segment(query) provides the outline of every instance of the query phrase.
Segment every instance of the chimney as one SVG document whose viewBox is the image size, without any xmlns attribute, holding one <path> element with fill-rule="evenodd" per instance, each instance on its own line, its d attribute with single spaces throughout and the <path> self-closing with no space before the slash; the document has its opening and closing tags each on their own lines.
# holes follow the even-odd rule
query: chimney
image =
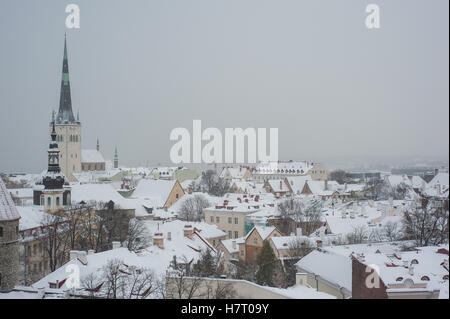
<svg viewBox="0 0 450 319">
<path fill-rule="evenodd" d="M 112 249 L 117 249 L 121 247 L 121 245 L 119 241 L 113 241 L 112 244 Z"/>
<path fill-rule="evenodd" d="M 320 248 L 323 246 L 322 240 L 317 240 L 316 243 L 317 247 Z"/>
<path fill-rule="evenodd" d="M 155 233 L 153 237 L 153 245 L 154 245 L 160 248 L 160 249 L 164 249 L 164 238 L 162 233 Z"/>
<path fill-rule="evenodd" d="M 193 231 L 192 225 L 187 224 L 184 226 L 183 233 L 184 231 L 184 236 L 190 239 L 192 239 Z"/>
<path fill-rule="evenodd" d="M 87 262 L 86 251 L 78 251 L 78 255 L 77 257 L 79 261 L 85 265 L 87 264 Z"/>
<path fill-rule="evenodd" d="M 413 264 L 411 264 L 408 269 L 409 271 L 409 275 L 412 276 L 414 275 L 414 268 Z"/>
<path fill-rule="evenodd" d="M 236 241 L 232 241 L 232 249 L 235 250 L 236 250 L 236 245 L 237 247 Z"/>
</svg>

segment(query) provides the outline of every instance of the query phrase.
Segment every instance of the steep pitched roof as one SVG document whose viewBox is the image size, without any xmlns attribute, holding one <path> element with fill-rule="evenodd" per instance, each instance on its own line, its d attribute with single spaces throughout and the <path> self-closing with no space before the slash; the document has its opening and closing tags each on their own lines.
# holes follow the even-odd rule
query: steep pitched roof
<svg viewBox="0 0 450 319">
<path fill-rule="evenodd" d="M 0 221 L 15 220 L 19 219 L 20 218 L 20 214 L 18 212 L 9 192 L 8 191 L 2 179 L 0 177 Z"/>
</svg>

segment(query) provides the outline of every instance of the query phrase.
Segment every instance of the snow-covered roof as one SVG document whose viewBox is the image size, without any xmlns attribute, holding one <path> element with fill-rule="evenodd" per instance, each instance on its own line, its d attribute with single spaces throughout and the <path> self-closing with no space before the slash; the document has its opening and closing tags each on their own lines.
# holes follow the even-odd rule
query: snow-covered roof
<svg viewBox="0 0 450 319">
<path fill-rule="evenodd" d="M 277 293 L 288 297 L 294 299 L 336 299 L 336 297 L 327 293 L 318 291 L 314 288 L 301 285 L 296 285 L 291 287 L 285 288 L 280 288 L 270 287 L 264 286 L 264 288 L 268 289 Z"/>
<path fill-rule="evenodd" d="M 75 184 L 71 186 L 71 201 L 74 203 L 79 203 L 82 201 L 86 202 L 86 203 L 90 201 L 105 202 L 113 201 L 116 205 L 119 205 L 123 209 L 134 209 L 135 207 L 132 202 L 123 197 L 109 184 Z"/>
<path fill-rule="evenodd" d="M 316 249 L 301 259 L 296 264 L 300 271 L 304 271 L 318 275 L 329 282 L 334 283 L 351 291 L 352 289 L 352 262 L 350 257 L 338 254 L 328 249 L 328 247 L 320 250 Z"/>
<path fill-rule="evenodd" d="M 268 227 L 262 226 L 254 226 L 252 230 L 249 231 L 245 237 L 245 239 L 247 239 L 253 231 L 257 231 L 263 240 L 266 240 L 271 233 L 276 229 L 274 226 L 266 226 Z"/>
<path fill-rule="evenodd" d="M 276 249 L 279 250 L 290 249 L 290 244 L 297 240 L 298 240 L 307 244 L 307 247 L 314 247 L 315 243 L 306 236 L 275 236 L 277 237 L 272 237 L 271 239 Z"/>
<path fill-rule="evenodd" d="M 372 207 L 366 203 L 361 203 L 360 206 L 353 205 L 347 206 L 343 205 L 338 207 L 325 209 L 323 213 L 323 217 L 326 221 L 330 229 L 332 234 L 346 235 L 352 232 L 357 228 L 364 227 L 368 232 L 372 229 L 379 228 L 388 222 L 395 222 L 400 223 L 401 219 L 402 219 L 404 207 L 402 205 L 398 206 L 391 206 L 387 204 L 383 207 L 378 208 L 376 207 Z"/>
<path fill-rule="evenodd" d="M 0 177 L 0 221 L 13 220 L 19 219 L 21 217 L 20 216 L 8 190 L 2 179 Z"/>
<path fill-rule="evenodd" d="M 105 160 L 101 152 L 96 150 L 97 149 L 82 149 L 82 163 L 105 163 Z"/>
<path fill-rule="evenodd" d="M 165 180 L 145 179 L 141 179 L 138 184 L 131 197 L 137 198 L 153 200 L 157 206 L 155 207 L 162 207 L 166 202 L 171 192 L 175 185 L 176 180 Z"/>
<path fill-rule="evenodd" d="M 311 181 L 312 179 L 313 178 L 309 175 L 306 175 L 302 176 L 297 176 L 287 177 L 287 179 L 292 190 L 294 194 L 298 194 L 303 190 L 305 182 L 307 181 Z"/>
<path fill-rule="evenodd" d="M 8 190 L 12 197 L 13 196 L 19 198 L 32 198 L 33 196 L 33 188 L 28 187 L 26 188 L 19 188 L 13 189 L 9 188 Z"/>
<path fill-rule="evenodd" d="M 440 290 L 443 288 L 448 288 L 448 278 L 449 274 L 448 263 L 448 254 L 449 245 L 420 247 L 410 251 L 402 251 L 394 254 L 387 252 L 364 252 L 364 258 L 361 262 L 366 265 L 377 265 L 379 268 L 379 275 L 388 288 L 388 292 L 392 292 L 397 288 L 401 289 L 406 288 L 409 290 L 414 290 L 413 285 L 418 284 L 426 286 L 425 290 Z M 409 269 L 412 265 L 413 270 Z"/>
<path fill-rule="evenodd" d="M 239 244 L 241 244 L 245 243 L 245 237 L 241 237 L 239 238 L 222 240 L 221 242 L 223 246 L 227 249 L 230 254 L 237 253 L 239 250 Z M 235 244 L 233 247 L 233 242 L 235 242 Z"/>
<path fill-rule="evenodd" d="M 403 183 L 409 186 L 412 186 L 412 183 L 408 176 L 404 174 L 400 175 L 393 175 L 387 176 L 387 180 L 392 187 L 396 187 Z"/>
<path fill-rule="evenodd" d="M 19 222 L 19 230 L 21 231 L 38 227 L 40 227 L 47 213 L 45 213 L 36 206 L 17 206 L 17 209 L 21 217 L 21 218 Z"/>
<path fill-rule="evenodd" d="M 270 179 L 272 180 L 268 180 L 267 182 L 270 186 L 273 192 L 291 192 L 290 185 L 287 185 L 285 180 L 283 179 Z"/>
<path fill-rule="evenodd" d="M 241 167 L 224 167 L 219 176 L 219 177 L 223 178 L 229 176 L 233 179 L 240 179 L 244 178 L 246 171 L 247 173 L 248 168 L 240 166 Z"/>
<path fill-rule="evenodd" d="M 438 183 L 441 187 L 448 188 L 449 188 L 449 173 L 439 172 L 428 184 L 429 187 L 435 187 Z"/>
</svg>

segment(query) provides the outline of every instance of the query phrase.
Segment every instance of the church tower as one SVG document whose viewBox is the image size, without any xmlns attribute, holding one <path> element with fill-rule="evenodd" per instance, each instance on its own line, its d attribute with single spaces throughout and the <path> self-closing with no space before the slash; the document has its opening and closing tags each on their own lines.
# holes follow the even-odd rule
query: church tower
<svg viewBox="0 0 450 319">
<path fill-rule="evenodd" d="M 44 188 L 42 192 L 44 201 L 44 211 L 50 213 L 58 213 L 63 207 L 63 201 L 64 185 L 66 181 L 64 175 L 61 171 L 59 164 L 60 154 L 56 140 L 57 136 L 55 126 L 54 112 L 53 114 L 52 125 L 51 140 L 48 151 L 48 167 L 47 171 L 43 177 L 42 182 Z"/>
<path fill-rule="evenodd" d="M 117 147 L 115 147 L 114 162 L 114 168 L 118 168 L 118 158 Z"/>
<path fill-rule="evenodd" d="M 59 146 L 59 162 L 62 173 L 71 181 L 76 180 L 72 173 L 81 172 L 81 124 L 78 117 L 75 119 L 72 108 L 69 75 L 68 58 L 67 51 L 66 36 L 64 42 L 64 50 L 61 85 L 59 109 L 56 119 L 56 123 L 54 123 L 56 135 L 56 141 Z"/>
</svg>

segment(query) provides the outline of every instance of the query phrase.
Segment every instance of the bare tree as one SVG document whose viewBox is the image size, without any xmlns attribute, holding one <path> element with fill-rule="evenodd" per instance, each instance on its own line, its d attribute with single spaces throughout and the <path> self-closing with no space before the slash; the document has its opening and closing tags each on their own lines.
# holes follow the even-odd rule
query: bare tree
<svg viewBox="0 0 450 319">
<path fill-rule="evenodd" d="M 278 210 L 280 214 L 280 218 L 288 220 L 291 217 L 302 229 L 302 234 L 307 236 L 323 225 L 321 218 L 321 213 L 319 207 L 314 206 L 304 207 L 304 204 L 300 200 L 292 199 L 288 199 L 278 204 Z"/>
<path fill-rule="evenodd" d="M 123 264 L 123 261 L 119 259 L 110 259 L 107 263 L 102 269 L 103 279 L 105 283 L 106 294 L 106 298 L 111 299 L 117 299 L 120 295 L 123 290 L 124 281 L 125 277 L 125 273 L 120 269 Z"/>
<path fill-rule="evenodd" d="M 330 179 L 336 181 L 340 184 L 342 184 L 346 183 L 348 179 L 347 176 L 346 172 L 343 170 L 335 170 L 330 173 Z"/>
<path fill-rule="evenodd" d="M 126 240 L 126 247 L 131 251 L 137 251 L 145 248 L 150 245 L 150 239 L 148 231 L 143 222 L 135 218 L 129 221 L 129 225 Z"/>
<path fill-rule="evenodd" d="M 81 286 L 84 290 L 89 292 L 89 297 L 92 298 L 96 297 L 96 294 L 98 291 L 103 285 L 103 281 L 94 273 L 89 273 L 89 274 L 82 278 L 80 282 Z"/>
<path fill-rule="evenodd" d="M 230 186 L 229 181 L 225 179 L 218 176 L 216 172 L 212 170 L 207 170 L 206 172 L 202 172 L 201 182 L 201 186 L 205 189 L 208 194 L 221 197 L 222 196 L 229 192 L 230 192 Z"/>
<path fill-rule="evenodd" d="M 54 272 L 59 266 L 63 265 L 67 258 L 69 247 L 69 239 L 68 241 L 69 227 L 67 221 L 62 216 L 50 214 L 45 214 L 41 220 L 41 233 L 40 235 L 45 253 L 49 262 L 49 269 Z"/>
<path fill-rule="evenodd" d="M 403 237 L 402 236 L 401 230 L 399 224 L 396 222 L 389 221 L 384 224 L 383 229 L 383 235 L 386 240 L 391 242 L 399 240 Z"/>
<path fill-rule="evenodd" d="M 449 219 L 449 212 L 440 207 L 433 207 L 427 199 L 423 199 L 422 204 L 406 212 L 403 218 L 403 230 L 407 239 L 415 240 L 418 246 L 438 245 L 444 243 L 448 243 L 449 231 L 448 221 Z"/>
<path fill-rule="evenodd" d="M 204 218 L 204 214 L 203 210 L 211 205 L 209 201 L 202 195 L 197 194 L 185 200 L 182 204 L 179 211 L 178 216 L 181 220 L 192 221 L 199 221 Z"/>
<path fill-rule="evenodd" d="M 356 226 L 358 227 L 353 227 L 353 231 L 350 233 L 348 233 L 346 237 L 348 244 L 359 244 L 363 243 L 367 240 L 368 236 L 367 230 L 365 226 Z"/>
<path fill-rule="evenodd" d="M 195 297 L 200 297 L 199 292 L 201 284 L 201 278 L 196 276 L 190 276 L 189 265 L 192 263 L 185 258 L 184 255 L 179 263 L 174 255 L 174 259 L 170 266 L 170 269 L 166 278 L 166 298 L 171 299 L 191 299 Z"/>
<path fill-rule="evenodd" d="M 288 243 L 288 253 L 289 257 L 294 258 L 302 258 L 314 249 L 310 242 L 311 241 L 306 238 L 296 237 Z"/>
</svg>

